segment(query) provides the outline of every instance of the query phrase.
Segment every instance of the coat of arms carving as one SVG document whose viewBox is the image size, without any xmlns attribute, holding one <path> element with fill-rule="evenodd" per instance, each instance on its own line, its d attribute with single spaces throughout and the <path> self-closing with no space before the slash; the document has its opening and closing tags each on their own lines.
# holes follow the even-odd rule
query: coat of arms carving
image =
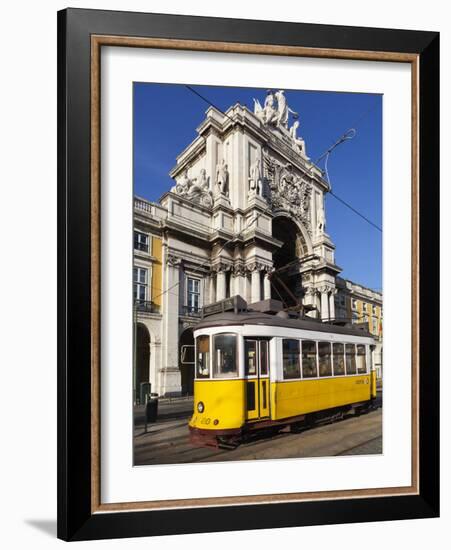
<svg viewBox="0 0 451 550">
<path fill-rule="evenodd" d="M 305 226 L 311 236 L 312 232 L 310 210 L 310 198 L 312 191 L 312 186 L 307 180 L 295 173 L 292 164 L 283 164 L 277 161 L 269 155 L 267 151 L 263 151 L 265 194 L 267 200 L 273 211 L 278 210 L 284 210 L 288 212 Z"/>
</svg>

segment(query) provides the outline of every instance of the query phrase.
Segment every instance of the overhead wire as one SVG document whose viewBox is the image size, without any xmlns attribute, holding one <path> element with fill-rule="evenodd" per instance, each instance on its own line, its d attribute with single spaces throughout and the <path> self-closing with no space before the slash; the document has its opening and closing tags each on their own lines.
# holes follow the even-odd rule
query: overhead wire
<svg viewBox="0 0 451 550">
<path fill-rule="evenodd" d="M 373 222 L 363 214 L 343 199 L 333 192 L 328 170 L 328 163 L 329 157 L 332 151 L 338 146 L 345 141 L 350 140 L 354 138 L 357 132 L 355 128 L 351 128 L 342 135 L 340 139 L 335 142 L 324 154 L 319 157 L 315 164 L 318 164 L 324 157 L 324 169 L 327 181 L 330 187 L 329 192 L 332 196 L 369 224 L 375 228 L 382 233 L 382 228 Z"/>
<path fill-rule="evenodd" d="M 348 130 L 314 162 L 314 165 L 318 165 L 324 157 L 325 159 L 325 172 L 329 186 L 331 187 L 328 169 L 328 159 L 332 151 L 343 142 L 354 138 L 357 132 L 355 128 L 371 111 L 375 109 L 377 103 L 374 103 L 358 117 L 352 127 Z M 382 228 L 373 222 L 358 210 L 343 199 L 330 189 L 329 192 L 332 196 L 373 227 L 382 233 Z M 203 100 L 203 101 L 216 109 L 233 122 L 233 119 L 211 101 L 189 85 L 185 85 L 186 88 Z M 309 171 L 310 172 L 312 170 L 313 166 Z"/>
<path fill-rule="evenodd" d="M 355 129 L 351 128 L 338 140 L 321 155 L 308 171 L 311 172 L 314 166 L 318 164 L 325 157 L 325 171 L 328 183 L 330 188 L 329 191 L 334 197 L 371 225 L 380 231 L 383 230 L 352 206 L 332 192 L 327 166 L 328 159 L 332 151 L 339 145 L 345 141 L 353 138 L 356 133 Z M 257 221 L 259 217 L 265 213 L 270 213 L 270 208 L 260 212 L 248 222 L 244 228 L 235 236 L 226 241 L 219 250 L 216 255 L 217 258 L 227 245 L 241 236 L 251 225 Z M 216 109 L 225 116 L 232 122 L 235 122 L 231 117 L 207 98 L 189 85 L 184 85 L 187 89 L 206 103 Z M 175 283 L 170 287 L 154 297 L 154 300 L 169 292 L 180 285 L 180 281 Z M 212 261 L 208 259 L 191 270 L 193 274 L 196 273 Z M 375 106 L 371 106 L 358 120 L 362 120 Z"/>
</svg>

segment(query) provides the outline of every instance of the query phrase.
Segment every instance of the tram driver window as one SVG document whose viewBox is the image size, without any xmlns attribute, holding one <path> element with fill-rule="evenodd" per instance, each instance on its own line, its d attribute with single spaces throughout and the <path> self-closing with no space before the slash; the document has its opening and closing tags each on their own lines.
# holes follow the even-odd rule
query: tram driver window
<svg viewBox="0 0 451 550">
<path fill-rule="evenodd" d="M 316 342 L 312 341 L 306 341 L 306 340 L 302 342 L 302 370 L 303 378 L 311 378 L 317 376 L 317 361 L 316 346 Z"/>
<path fill-rule="evenodd" d="M 353 344 L 346 344 L 346 373 L 347 375 L 351 375 L 356 374 L 356 364 L 355 349 L 355 345 Z"/>
<path fill-rule="evenodd" d="M 214 378 L 220 378 L 237 377 L 237 362 L 236 357 L 237 355 L 236 334 L 220 334 L 215 336 L 214 337 L 213 375 Z"/>
<path fill-rule="evenodd" d="M 345 367 L 344 348 L 344 344 L 338 343 L 333 343 L 333 368 L 334 376 L 341 376 L 345 374 Z"/>
<path fill-rule="evenodd" d="M 322 377 L 328 376 L 332 376 L 331 353 L 331 347 L 330 343 L 326 342 L 318 342 L 318 354 L 319 372 L 319 376 Z"/>
<path fill-rule="evenodd" d="M 290 339 L 283 339 L 283 379 L 293 379 L 300 378 L 300 344 L 298 340 Z"/>
<path fill-rule="evenodd" d="M 357 345 L 357 373 L 360 374 L 366 374 L 367 371 L 366 366 L 366 349 L 365 345 Z"/>
<path fill-rule="evenodd" d="M 196 378 L 208 378 L 210 369 L 210 351 L 209 336 L 201 336 L 197 338 L 196 346 L 197 348 L 196 375 Z"/>
</svg>

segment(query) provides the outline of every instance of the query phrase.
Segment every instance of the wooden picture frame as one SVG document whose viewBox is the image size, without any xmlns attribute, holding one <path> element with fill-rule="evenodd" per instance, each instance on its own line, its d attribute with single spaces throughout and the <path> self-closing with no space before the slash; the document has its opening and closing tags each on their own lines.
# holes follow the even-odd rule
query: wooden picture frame
<svg viewBox="0 0 451 550">
<path fill-rule="evenodd" d="M 308 525 L 436 517 L 439 513 L 439 367 L 438 337 L 439 287 L 438 283 L 439 231 L 438 209 L 439 199 L 439 34 L 432 32 L 365 28 L 74 9 L 58 12 L 58 288 L 59 296 L 58 317 L 58 537 L 67 540 L 79 540 L 281 527 Z M 357 60 L 406 62 L 412 66 L 412 357 L 412 482 L 410 487 L 315 493 L 289 494 L 133 503 L 102 504 L 100 500 L 100 389 L 100 125 L 100 49 L 105 46 L 155 48 Z"/>
</svg>

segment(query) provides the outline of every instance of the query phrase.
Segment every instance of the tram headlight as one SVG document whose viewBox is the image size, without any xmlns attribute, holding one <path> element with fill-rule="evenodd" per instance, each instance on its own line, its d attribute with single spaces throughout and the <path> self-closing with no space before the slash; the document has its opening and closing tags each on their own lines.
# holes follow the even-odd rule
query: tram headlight
<svg viewBox="0 0 451 550">
<path fill-rule="evenodd" d="M 197 409 L 199 413 L 203 413 L 204 411 L 204 403 L 201 401 L 199 401 L 197 405 Z"/>
</svg>

